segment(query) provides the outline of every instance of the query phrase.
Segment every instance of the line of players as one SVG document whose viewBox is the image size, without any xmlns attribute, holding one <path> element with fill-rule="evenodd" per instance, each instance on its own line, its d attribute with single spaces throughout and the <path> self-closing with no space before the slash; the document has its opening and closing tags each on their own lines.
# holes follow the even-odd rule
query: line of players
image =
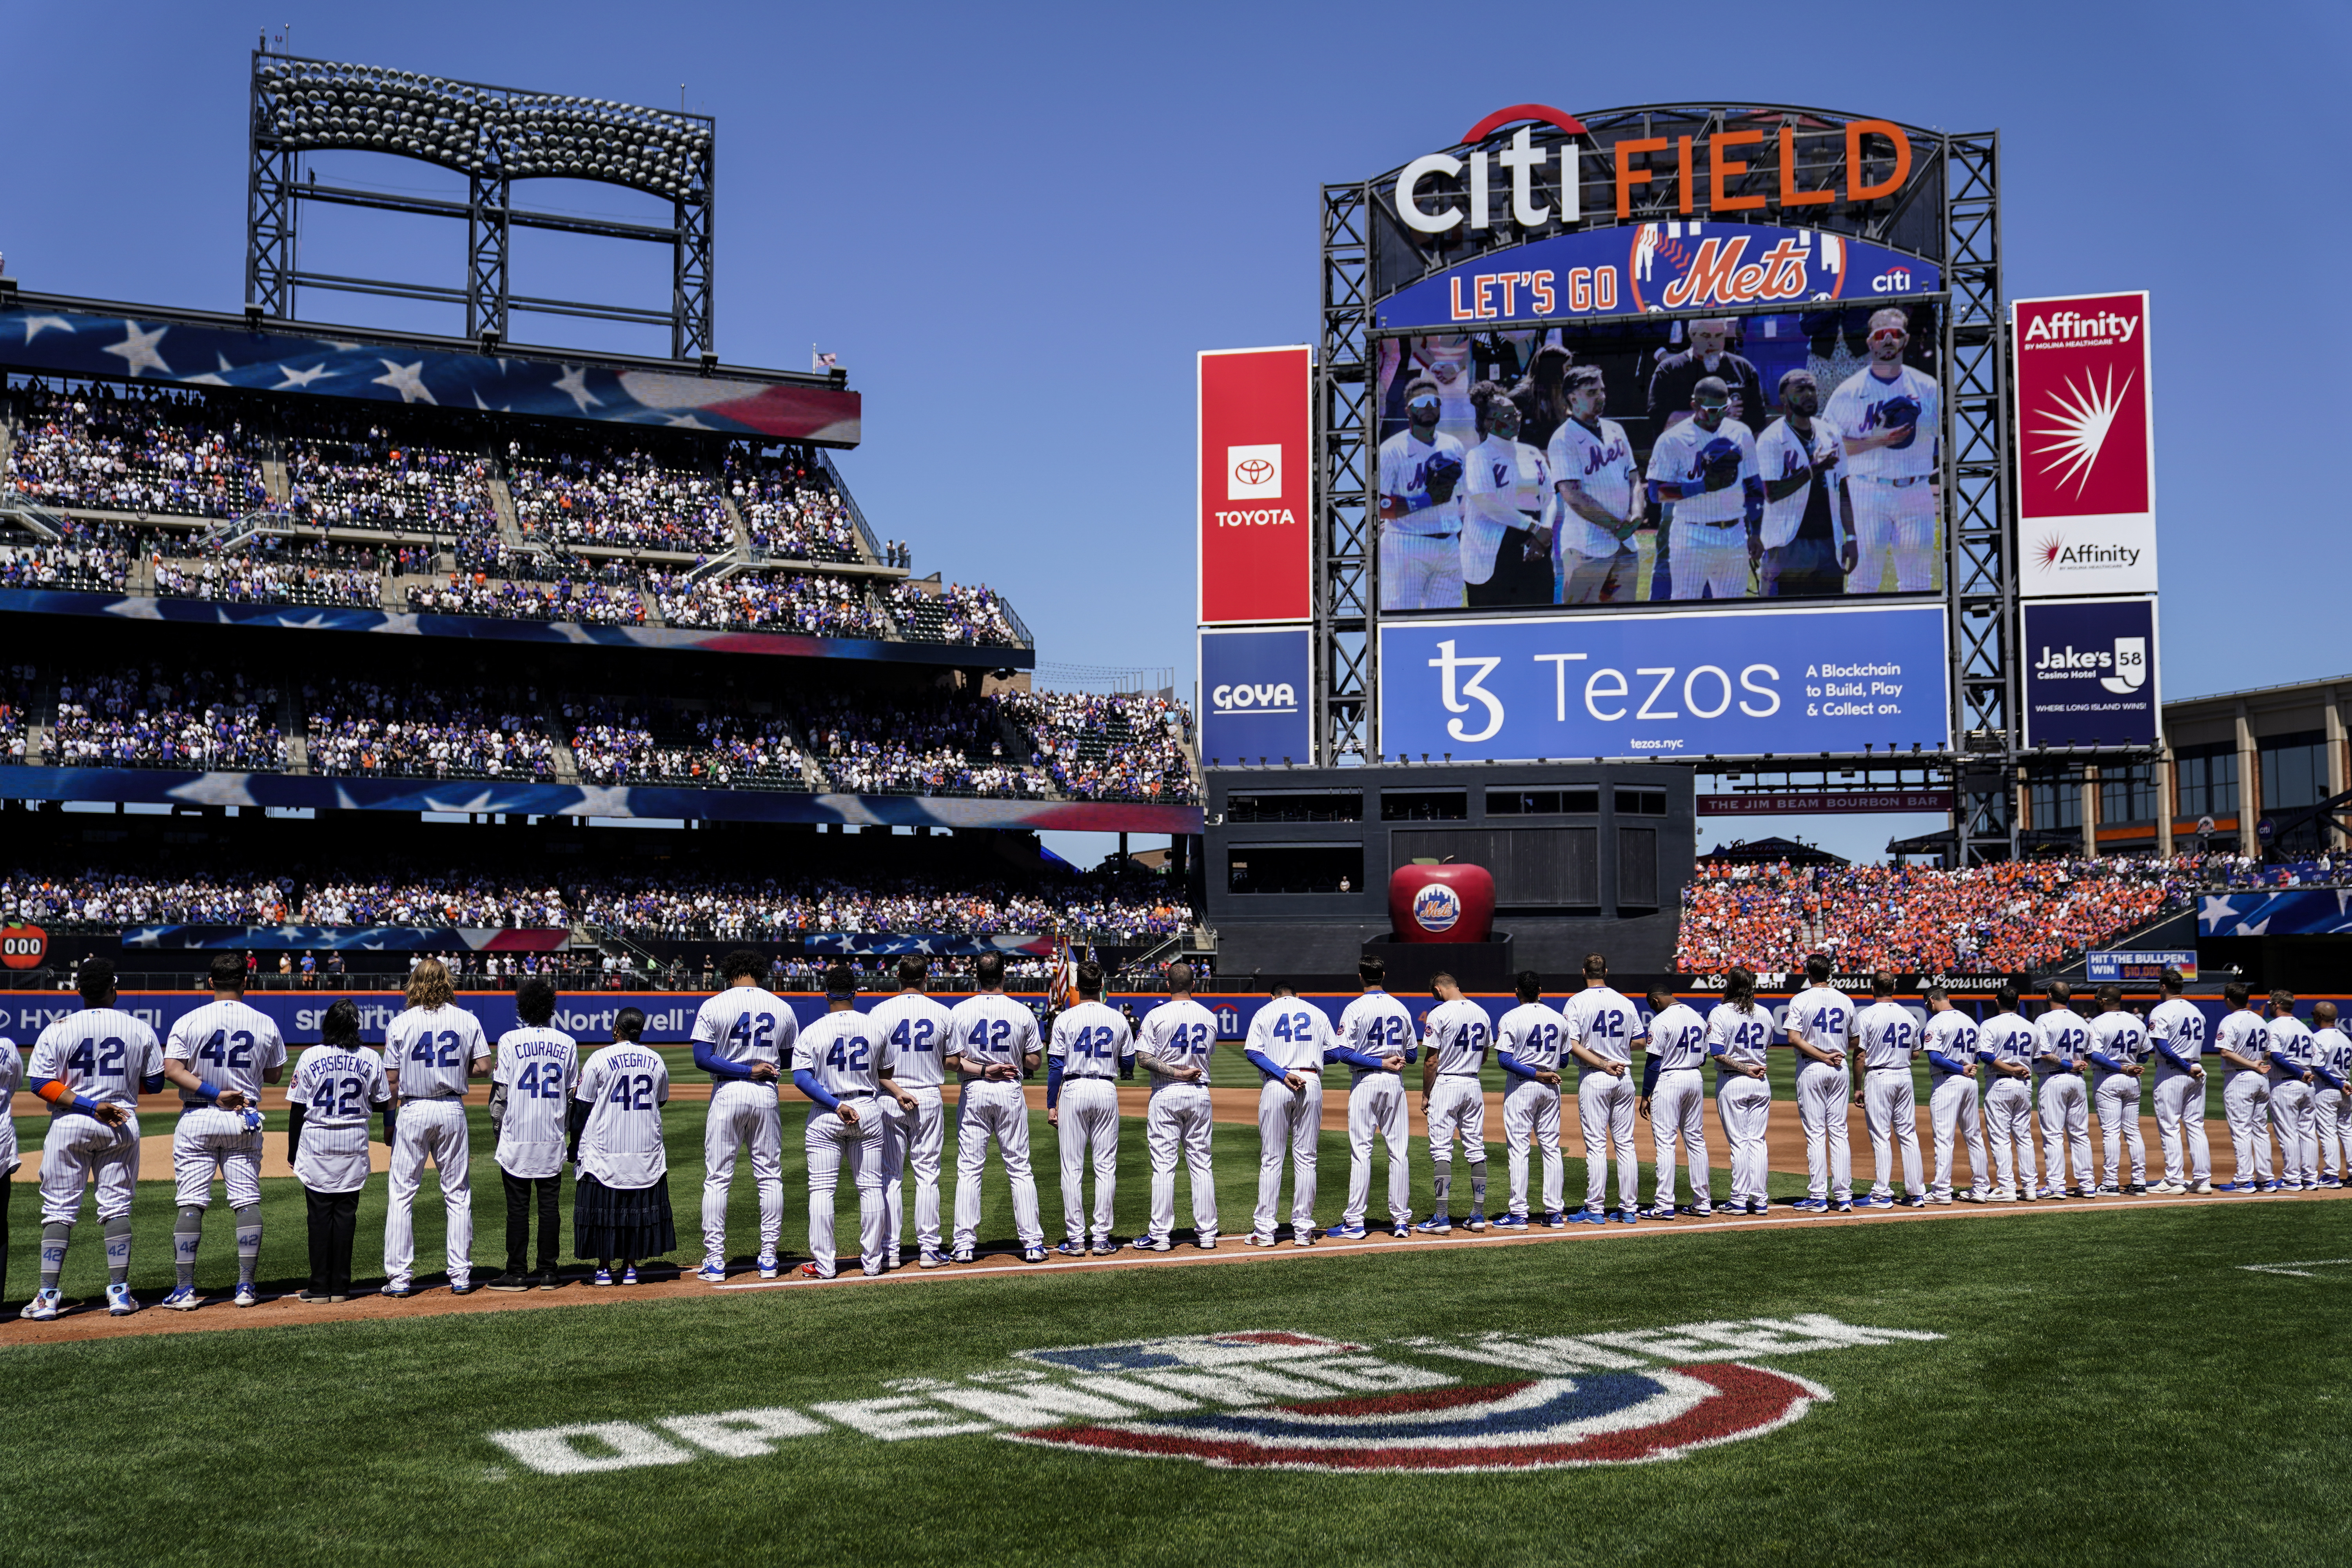
<svg viewBox="0 0 2352 1568">
<path fill-rule="evenodd" d="M 1906 312 L 1888 308 L 1869 319 L 1869 363 L 1823 398 L 1816 377 L 1802 368 L 1787 371 L 1775 392 L 1783 415 L 1758 432 L 1739 416 L 1734 386 L 1715 374 L 1696 381 L 1688 414 L 1655 435 L 1645 470 L 1638 470 L 1624 426 L 1603 416 L 1607 393 L 1598 366 L 1572 365 L 1563 378 L 1568 414 L 1542 449 L 1519 440 L 1523 413 L 1501 385 L 1482 381 L 1467 394 L 1478 438 L 1473 446 L 1440 429 L 1448 397 L 1435 376 L 1418 374 L 1404 391 L 1407 428 L 1383 441 L 1379 451 L 1381 598 L 1391 609 L 1475 607 L 1515 602 L 1513 547 L 1550 557 L 1553 604 L 1588 605 L 1633 600 L 1638 558 L 1632 539 L 1654 511 L 1667 527 L 1659 548 L 1672 562 L 1671 598 L 1746 598 L 1789 597 L 1878 592 L 1891 563 L 1899 593 L 1926 592 L 1934 585 L 1940 393 L 1932 376 L 1902 362 L 1909 340 Z"/>
</svg>

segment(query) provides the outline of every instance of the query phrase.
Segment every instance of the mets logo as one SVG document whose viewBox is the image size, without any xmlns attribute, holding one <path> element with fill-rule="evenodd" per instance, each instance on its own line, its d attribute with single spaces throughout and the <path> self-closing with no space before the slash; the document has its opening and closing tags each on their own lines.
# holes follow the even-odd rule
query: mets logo
<svg viewBox="0 0 2352 1568">
<path fill-rule="evenodd" d="M 1412 909 L 1414 920 L 1423 930 L 1433 932 L 1444 932 L 1454 926 L 1462 916 L 1462 906 L 1459 897 L 1451 888 L 1442 885 L 1428 885 L 1415 892 Z"/>
</svg>

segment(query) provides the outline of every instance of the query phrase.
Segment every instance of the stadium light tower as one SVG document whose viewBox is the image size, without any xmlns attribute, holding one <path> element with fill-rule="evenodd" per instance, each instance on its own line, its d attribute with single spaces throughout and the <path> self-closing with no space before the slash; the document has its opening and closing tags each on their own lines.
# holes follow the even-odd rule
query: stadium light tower
<svg viewBox="0 0 2352 1568">
<path fill-rule="evenodd" d="M 298 287 L 463 305 L 466 335 L 491 344 L 509 338 L 509 313 L 522 311 L 671 327 L 673 358 L 715 358 L 713 269 L 715 120 L 704 115 L 426 77 L 414 72 L 273 54 L 266 41 L 252 53 L 247 311 L 294 320 Z M 302 271 L 299 265 L 299 209 L 309 202 L 459 219 L 468 227 L 464 288 Z M 669 245 L 673 253 L 673 296 L 667 310 L 523 295 L 510 289 L 509 237 L 515 226 Z M 468 197 L 461 202 L 335 186 L 299 177 L 303 154 L 326 149 L 373 152 L 433 163 L 466 175 Z M 513 205 L 512 183 L 531 177 L 600 181 L 667 199 L 674 214 L 667 226 L 527 211 Z"/>
</svg>

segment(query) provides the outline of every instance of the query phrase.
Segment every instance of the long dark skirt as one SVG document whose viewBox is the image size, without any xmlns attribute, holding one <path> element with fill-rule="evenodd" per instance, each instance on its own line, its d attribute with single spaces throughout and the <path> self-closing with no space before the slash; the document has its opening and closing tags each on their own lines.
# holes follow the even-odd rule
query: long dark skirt
<svg viewBox="0 0 2352 1568">
<path fill-rule="evenodd" d="M 575 1181 L 574 1224 L 574 1255 L 584 1260 L 628 1259 L 638 1260 L 663 1256 L 676 1249 L 677 1244 L 666 1172 L 652 1186 L 634 1189 L 611 1189 L 583 1169 Z"/>
</svg>

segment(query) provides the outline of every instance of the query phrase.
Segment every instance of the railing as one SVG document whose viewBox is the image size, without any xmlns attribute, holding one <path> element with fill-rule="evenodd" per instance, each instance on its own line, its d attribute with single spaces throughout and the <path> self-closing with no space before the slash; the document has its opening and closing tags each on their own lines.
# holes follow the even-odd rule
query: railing
<svg viewBox="0 0 2352 1568">
<path fill-rule="evenodd" d="M 46 542 L 58 542 L 73 526 L 65 518 L 37 504 L 19 497 L 9 510 L 16 515 L 21 526 Z"/>
<path fill-rule="evenodd" d="M 881 544 L 866 521 L 828 452 L 823 448 L 814 448 L 818 462 L 832 481 L 835 490 L 841 500 L 870 560 L 879 563 L 884 558 Z"/>
</svg>

